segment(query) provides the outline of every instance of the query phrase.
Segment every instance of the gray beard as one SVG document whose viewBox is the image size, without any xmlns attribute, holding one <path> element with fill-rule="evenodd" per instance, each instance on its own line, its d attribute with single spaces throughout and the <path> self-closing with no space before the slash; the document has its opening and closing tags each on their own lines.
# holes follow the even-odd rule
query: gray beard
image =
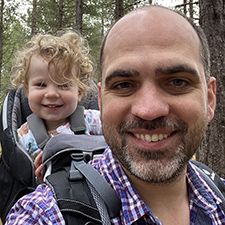
<svg viewBox="0 0 225 225">
<path fill-rule="evenodd" d="M 189 159 L 183 152 L 183 146 L 179 146 L 177 152 L 173 154 L 171 154 L 165 149 L 152 152 L 141 149 L 137 150 L 137 154 L 144 160 L 134 159 L 134 158 L 127 149 L 127 145 L 123 148 L 123 152 L 122 156 L 124 160 L 118 159 L 123 166 L 133 175 L 138 178 L 144 181 L 151 183 L 160 184 L 172 183 L 175 179 L 181 175 L 185 168 Z"/>
<path fill-rule="evenodd" d="M 189 159 L 191 158 L 197 149 L 204 135 L 206 128 L 206 123 L 197 126 L 197 128 L 192 131 L 188 131 L 188 126 L 185 122 L 178 120 L 173 123 L 169 123 L 164 119 L 160 118 L 155 121 L 147 122 L 137 117 L 133 122 L 124 122 L 119 126 L 115 135 L 112 133 L 112 129 L 103 122 L 103 132 L 107 142 L 109 145 L 112 151 L 122 166 L 137 178 L 147 182 L 158 184 L 165 184 L 170 183 L 177 179 L 182 174 L 185 169 Z M 156 129 L 158 128 L 176 130 L 180 136 L 179 143 L 177 149 L 170 149 L 164 148 L 159 150 L 151 151 L 132 146 L 132 150 L 126 145 L 126 139 L 127 131 L 133 128 Z"/>
</svg>

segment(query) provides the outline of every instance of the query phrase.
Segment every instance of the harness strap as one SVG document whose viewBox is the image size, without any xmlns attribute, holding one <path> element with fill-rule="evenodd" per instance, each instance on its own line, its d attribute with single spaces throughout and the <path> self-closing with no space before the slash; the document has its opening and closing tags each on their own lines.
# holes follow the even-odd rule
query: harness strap
<svg viewBox="0 0 225 225">
<path fill-rule="evenodd" d="M 77 174 L 76 171 L 78 170 L 91 184 L 104 201 L 108 209 L 110 218 L 113 218 L 117 216 L 121 208 L 121 202 L 117 194 L 116 193 L 101 175 L 89 164 L 87 164 L 83 161 L 79 161 L 73 160 L 71 164 L 71 168 L 69 176 L 70 180 L 72 180 L 76 179 L 76 176 L 73 176 L 73 173 Z"/>
<path fill-rule="evenodd" d="M 97 207 L 102 220 L 102 225 L 107 225 L 111 224 L 110 218 L 108 212 L 107 207 L 104 201 L 101 197 L 97 192 L 93 186 L 92 186 L 88 180 L 86 180 L 86 181 L 88 185 L 92 195 Z"/>
<path fill-rule="evenodd" d="M 42 150 L 50 138 L 48 134 L 43 120 L 39 117 L 36 114 L 32 113 L 27 118 L 28 125 L 34 136 L 38 146 Z M 80 106 L 78 106 L 74 112 L 70 117 L 70 121 L 71 129 L 72 129 L 74 133 L 84 133 L 86 128 L 85 124 L 84 115 L 84 107 Z"/>
<path fill-rule="evenodd" d="M 85 224 L 90 221 L 92 225 L 93 224 L 101 224 L 101 217 L 99 213 L 94 200 L 85 179 L 78 180 L 71 182 L 68 178 L 68 173 L 69 169 L 65 168 L 61 168 L 61 170 L 48 176 L 46 180 L 47 185 L 50 187 L 57 201 L 58 206 L 64 218 L 65 222 L 69 225 L 74 224 L 78 224 L 80 225 Z"/>
<path fill-rule="evenodd" d="M 57 202 L 60 209 L 63 214 L 63 212 L 67 213 L 68 212 L 82 214 L 90 219 L 91 219 L 97 222 L 101 223 L 101 220 L 96 218 L 100 217 L 98 212 L 97 209 L 90 206 L 86 205 L 81 202 L 75 201 L 76 200 L 64 199 L 57 199 Z"/>
<path fill-rule="evenodd" d="M 42 119 L 35 114 L 33 113 L 27 117 L 27 120 L 29 127 L 33 134 L 37 143 L 38 147 L 42 149 L 50 138 L 47 133 L 47 131 L 44 123 Z"/>
</svg>

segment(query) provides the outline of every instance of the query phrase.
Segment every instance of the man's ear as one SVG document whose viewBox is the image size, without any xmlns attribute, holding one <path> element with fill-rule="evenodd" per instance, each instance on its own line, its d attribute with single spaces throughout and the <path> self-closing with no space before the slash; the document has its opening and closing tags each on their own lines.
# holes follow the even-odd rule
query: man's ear
<svg viewBox="0 0 225 225">
<path fill-rule="evenodd" d="M 98 85 L 98 103 L 100 111 L 101 111 L 101 82 L 99 82 Z"/>
<path fill-rule="evenodd" d="M 210 77 L 210 79 L 209 79 L 207 84 L 208 92 L 208 122 L 209 122 L 213 119 L 216 106 L 216 79 L 214 77 Z"/>
</svg>

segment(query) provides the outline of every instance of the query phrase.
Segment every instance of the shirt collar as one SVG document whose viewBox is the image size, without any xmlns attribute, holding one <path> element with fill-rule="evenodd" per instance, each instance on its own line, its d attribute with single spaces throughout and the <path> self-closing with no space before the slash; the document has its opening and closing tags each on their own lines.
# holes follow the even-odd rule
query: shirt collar
<svg viewBox="0 0 225 225">
<path fill-rule="evenodd" d="M 190 197 L 196 205 L 210 213 L 214 212 L 217 208 L 217 205 L 215 204 L 220 204 L 223 202 L 222 201 L 214 192 L 208 185 L 205 181 L 201 176 L 197 170 L 196 170 L 191 162 L 189 162 L 188 167 L 187 174 L 187 178 L 189 190 L 189 195 Z"/>
</svg>

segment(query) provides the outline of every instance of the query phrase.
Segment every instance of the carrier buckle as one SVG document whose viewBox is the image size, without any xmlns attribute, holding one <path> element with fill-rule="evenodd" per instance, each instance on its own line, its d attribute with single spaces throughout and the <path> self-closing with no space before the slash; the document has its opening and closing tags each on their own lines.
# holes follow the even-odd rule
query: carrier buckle
<svg viewBox="0 0 225 225">
<path fill-rule="evenodd" d="M 71 156 L 72 160 L 79 161 L 80 161 L 84 160 L 84 156 L 83 152 L 74 152 L 76 153 L 72 153 Z"/>
<path fill-rule="evenodd" d="M 77 153 L 72 153 L 71 156 L 72 160 L 71 162 L 71 166 L 69 172 L 69 179 L 72 181 L 83 180 L 84 178 L 84 177 L 77 168 L 77 166 L 84 163 L 84 156 L 83 152 L 75 152 Z"/>
</svg>

